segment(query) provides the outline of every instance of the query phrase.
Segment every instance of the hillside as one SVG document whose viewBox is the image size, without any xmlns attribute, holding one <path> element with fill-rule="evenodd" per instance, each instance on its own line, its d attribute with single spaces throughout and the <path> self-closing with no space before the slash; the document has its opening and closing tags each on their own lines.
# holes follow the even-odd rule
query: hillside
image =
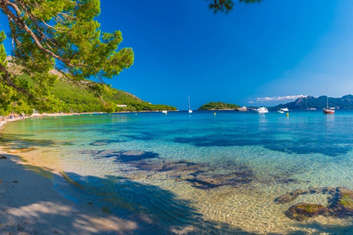
<svg viewBox="0 0 353 235">
<path fill-rule="evenodd" d="M 99 84 L 86 80 L 78 82 L 73 82 L 60 78 L 55 81 L 53 92 L 53 95 L 63 102 L 64 106 L 63 108 L 65 112 L 88 112 L 107 111 L 112 112 L 125 111 L 170 110 L 176 110 L 176 108 L 168 105 L 154 105 L 140 99 L 133 95 L 123 91 L 112 88 L 107 85 Z M 101 93 L 97 95 L 95 90 L 98 85 Z M 120 107 L 125 105 L 127 107 Z"/>
<path fill-rule="evenodd" d="M 198 109 L 201 110 L 235 110 L 239 108 L 239 106 L 234 104 L 230 104 L 221 102 L 210 102 L 208 103 L 203 105 Z"/>
<path fill-rule="evenodd" d="M 109 112 L 132 111 L 148 111 L 171 110 L 176 110 L 176 108 L 168 105 L 157 105 L 144 101 L 133 95 L 123 91 L 115 89 L 108 85 L 87 80 L 81 80 L 69 79 L 55 70 L 52 70 L 45 78 L 47 82 L 41 82 L 36 76 L 30 76 L 24 72 L 22 67 L 9 62 L 8 68 L 12 75 L 13 83 L 21 87 L 22 91 L 18 92 L 11 88 L 4 86 L 0 93 L 0 115 L 4 116 L 13 113 L 30 113 L 34 110 L 41 112 L 51 113 L 58 112 Z"/>
<path fill-rule="evenodd" d="M 327 96 L 314 97 L 312 96 L 308 96 L 303 98 L 298 98 L 297 100 L 285 104 L 281 104 L 276 106 L 270 107 L 270 110 L 278 110 L 281 108 L 287 107 L 291 110 L 306 110 L 315 109 L 320 110 L 325 107 L 326 107 Z M 330 107 L 335 107 L 336 109 L 345 110 L 353 110 L 353 95 L 345 95 L 345 96 L 338 98 L 329 97 L 328 102 Z"/>
</svg>

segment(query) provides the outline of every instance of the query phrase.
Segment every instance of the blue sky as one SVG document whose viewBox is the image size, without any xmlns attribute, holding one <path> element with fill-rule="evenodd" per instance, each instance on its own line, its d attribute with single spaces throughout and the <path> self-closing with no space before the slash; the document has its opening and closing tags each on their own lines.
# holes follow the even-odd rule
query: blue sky
<svg viewBox="0 0 353 235">
<path fill-rule="evenodd" d="M 178 0 L 174 1 L 156 0 L 152 1 L 142 0 L 102 0 L 102 13 L 99 18 L 104 31 L 122 30 L 124 40 L 121 46 L 134 48 L 135 54 L 135 65 L 109 82 L 116 88 L 125 90 L 153 103 L 164 103 L 174 105 L 181 109 L 187 108 L 187 96 L 191 95 L 192 107 L 196 108 L 205 102 L 214 101 L 222 101 L 246 105 L 260 97 L 271 97 L 295 95 L 321 95 L 340 96 L 353 92 L 353 1 L 349 0 L 334 1 L 330 0 L 299 0 L 291 1 L 265 0 L 258 4 L 237 4 L 235 9 L 228 14 L 215 14 L 207 8 L 206 0 Z M 3 15 L 0 19 L 1 28 L 7 22 Z M 260 101 L 254 104 L 270 104 L 271 102 Z"/>
</svg>

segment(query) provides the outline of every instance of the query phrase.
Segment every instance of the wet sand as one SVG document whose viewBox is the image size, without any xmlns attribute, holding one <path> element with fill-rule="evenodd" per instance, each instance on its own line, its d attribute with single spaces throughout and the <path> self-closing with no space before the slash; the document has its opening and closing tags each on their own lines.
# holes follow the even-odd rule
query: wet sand
<svg viewBox="0 0 353 235">
<path fill-rule="evenodd" d="M 0 234 L 102 234 L 126 234 L 137 229 L 137 223 L 119 218 L 105 213 L 90 205 L 79 207 L 59 194 L 53 187 L 50 177 L 58 177 L 58 176 L 44 169 L 21 164 L 20 159 L 14 155 L 1 153 L 2 159 L 0 159 Z"/>
</svg>

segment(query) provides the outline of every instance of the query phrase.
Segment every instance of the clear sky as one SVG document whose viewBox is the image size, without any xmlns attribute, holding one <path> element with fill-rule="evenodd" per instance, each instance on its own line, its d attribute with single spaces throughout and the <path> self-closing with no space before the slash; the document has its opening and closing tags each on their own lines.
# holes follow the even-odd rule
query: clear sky
<svg viewBox="0 0 353 235">
<path fill-rule="evenodd" d="M 181 109 L 185 109 L 187 104 L 187 96 L 191 95 L 192 107 L 196 108 L 205 102 L 214 101 L 222 101 L 246 105 L 260 97 L 290 96 L 297 95 L 321 95 L 340 96 L 353 92 L 353 0 L 334 1 L 330 0 L 287 0 L 283 1 L 273 0 L 264 0 L 258 4 L 237 4 L 235 9 L 228 14 L 215 14 L 207 8 L 207 2 L 203 0 L 176 0 L 172 1 L 158 0 L 149 1 L 145 0 L 102 0 L 102 12 L 99 18 L 104 31 L 122 30 L 124 40 L 122 46 L 134 48 L 136 64 L 109 82 L 116 88 L 125 90 L 153 103 L 162 103 L 174 105 Z M 3 16 L 0 20 L 0 25 L 4 24 L 6 20 Z M 264 102 L 255 102 L 256 105 Z"/>
</svg>

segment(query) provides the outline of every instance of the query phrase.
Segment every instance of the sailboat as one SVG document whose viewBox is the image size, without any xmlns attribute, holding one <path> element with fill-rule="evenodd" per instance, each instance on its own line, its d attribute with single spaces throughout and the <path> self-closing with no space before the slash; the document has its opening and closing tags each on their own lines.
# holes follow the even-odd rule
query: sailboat
<svg viewBox="0 0 353 235">
<path fill-rule="evenodd" d="M 332 107 L 329 108 L 328 103 L 328 95 L 327 97 L 327 101 L 326 108 L 323 108 L 323 112 L 326 114 L 334 114 L 335 113 L 335 109 Z"/>
<path fill-rule="evenodd" d="M 192 108 L 191 110 L 190 99 L 190 95 L 188 98 L 188 113 L 191 114 L 193 113 Z"/>
</svg>

